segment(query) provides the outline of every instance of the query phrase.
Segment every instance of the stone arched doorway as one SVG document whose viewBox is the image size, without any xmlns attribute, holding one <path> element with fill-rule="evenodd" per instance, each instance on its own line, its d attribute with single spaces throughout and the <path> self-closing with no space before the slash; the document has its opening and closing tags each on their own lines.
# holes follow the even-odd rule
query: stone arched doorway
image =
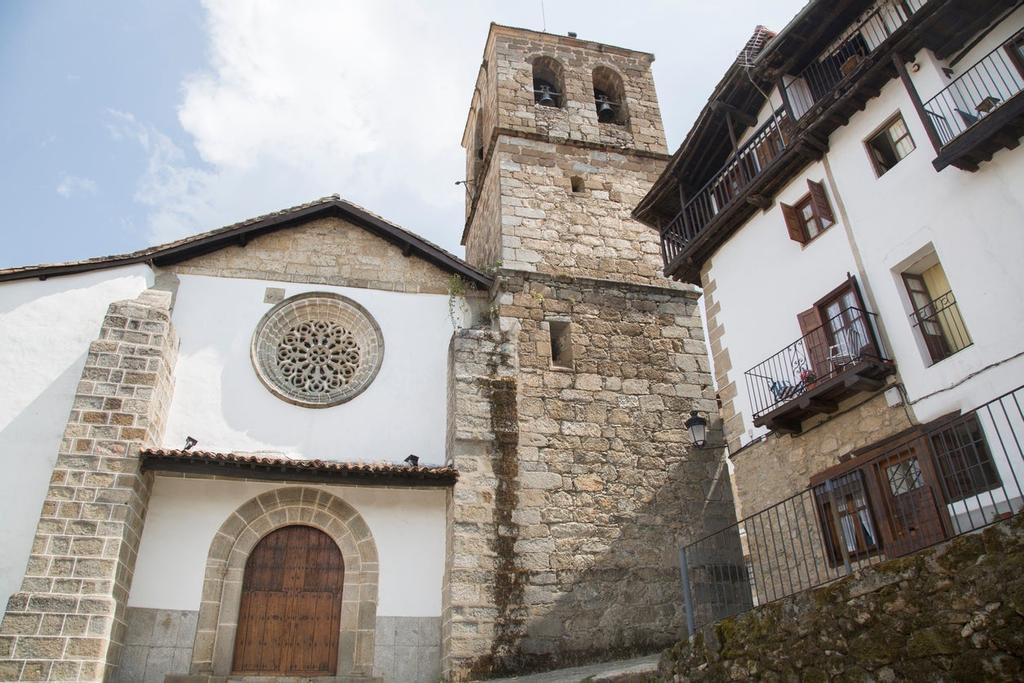
<svg viewBox="0 0 1024 683">
<path fill-rule="evenodd" d="M 327 534 L 310 526 L 289 525 L 270 532 L 257 543 L 247 561 L 244 574 L 232 668 L 232 674 L 274 676 L 318 676 L 336 673 L 338 644 L 343 592 L 344 564 L 340 549 Z"/>
<path fill-rule="evenodd" d="M 344 568 L 340 624 L 338 628 L 336 677 L 372 677 L 378 588 L 378 553 L 369 528 L 356 510 L 339 498 L 325 491 L 309 487 L 285 487 L 263 493 L 241 506 L 224 522 L 212 541 L 207 561 L 197 630 L 190 671 L 194 675 L 229 676 L 232 671 L 246 563 L 259 541 L 275 530 L 292 525 L 308 526 L 325 533 L 340 551 Z"/>
</svg>

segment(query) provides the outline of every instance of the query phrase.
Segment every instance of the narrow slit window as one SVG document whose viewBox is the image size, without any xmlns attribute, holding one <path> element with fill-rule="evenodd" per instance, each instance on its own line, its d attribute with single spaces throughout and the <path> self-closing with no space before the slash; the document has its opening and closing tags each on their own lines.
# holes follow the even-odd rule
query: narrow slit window
<svg viewBox="0 0 1024 683">
<path fill-rule="evenodd" d="M 551 349 L 551 362 L 553 366 L 564 368 L 573 368 L 573 352 L 571 338 L 571 324 L 567 321 L 553 320 L 549 322 L 550 343 Z"/>
<path fill-rule="evenodd" d="M 571 188 L 573 193 L 580 193 L 584 192 L 585 187 L 583 178 L 574 175 L 571 179 Z"/>
</svg>

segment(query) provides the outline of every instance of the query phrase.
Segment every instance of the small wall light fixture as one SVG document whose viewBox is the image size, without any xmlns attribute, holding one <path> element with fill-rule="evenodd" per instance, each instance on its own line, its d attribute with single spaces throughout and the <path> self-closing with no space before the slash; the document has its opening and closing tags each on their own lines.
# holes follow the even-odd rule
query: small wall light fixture
<svg viewBox="0 0 1024 683">
<path fill-rule="evenodd" d="M 418 456 L 411 454 L 406 458 L 404 459 L 404 463 L 409 467 L 418 467 L 419 458 Z"/>
<path fill-rule="evenodd" d="M 186 452 L 198 444 L 198 440 L 190 436 L 186 436 L 185 444 L 184 449 Z"/>
<path fill-rule="evenodd" d="M 695 447 L 702 448 L 706 445 L 706 431 L 708 420 L 697 411 L 693 410 L 690 414 L 690 417 L 686 420 L 685 425 L 690 433 L 692 441 Z"/>
</svg>

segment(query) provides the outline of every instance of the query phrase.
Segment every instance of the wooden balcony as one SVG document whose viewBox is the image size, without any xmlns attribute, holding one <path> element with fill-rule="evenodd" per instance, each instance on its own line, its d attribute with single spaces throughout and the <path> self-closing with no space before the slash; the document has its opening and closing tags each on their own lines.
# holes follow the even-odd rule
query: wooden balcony
<svg viewBox="0 0 1024 683">
<path fill-rule="evenodd" d="M 994 154 L 1002 149 L 1015 149 L 1024 133 L 1024 33 L 1019 33 L 1014 38 L 999 46 L 964 72 L 923 106 L 933 139 L 937 141 L 939 152 L 933 164 L 938 171 L 950 166 L 973 172 L 977 170 L 980 163 L 990 160 Z"/>
<path fill-rule="evenodd" d="M 858 393 L 878 390 L 883 387 L 885 377 L 895 371 L 894 363 L 883 354 L 874 330 L 875 314 L 854 308 L 847 308 L 833 318 L 744 373 L 755 426 L 764 426 L 781 433 L 801 433 L 803 421 L 816 415 L 837 412 L 842 401 Z"/>
<path fill-rule="evenodd" d="M 780 85 L 786 103 L 781 113 L 754 134 L 748 143 L 724 156 L 713 141 L 705 142 L 673 163 L 634 214 L 660 229 L 666 276 L 698 284 L 700 268 L 706 259 L 753 215 L 772 206 L 775 194 L 809 163 L 826 153 L 832 132 L 845 125 L 898 74 L 893 57 L 914 54 L 921 48 L 929 48 L 941 59 L 947 58 L 1006 9 L 1001 0 L 907 0 L 883 5 L 861 17 L 838 46 L 815 26 L 826 26 L 831 33 L 841 30 L 828 25 L 830 3 L 817 3 L 791 31 L 775 40 L 764 60 L 749 74 L 736 75 L 730 87 L 753 76 L 767 88 Z M 691 177 L 686 174 L 689 167 L 705 168 L 708 158 L 721 158 L 713 173 Z M 728 88 L 720 85 L 722 101 L 708 104 L 729 110 Z M 1010 115 L 1008 109 L 992 123 Z M 1009 132 L 999 138 L 1007 143 Z"/>
</svg>

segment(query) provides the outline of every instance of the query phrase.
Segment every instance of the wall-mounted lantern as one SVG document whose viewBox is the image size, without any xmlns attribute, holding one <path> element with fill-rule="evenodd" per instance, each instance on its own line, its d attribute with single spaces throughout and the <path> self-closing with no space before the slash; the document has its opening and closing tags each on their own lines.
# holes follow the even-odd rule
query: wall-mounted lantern
<svg viewBox="0 0 1024 683">
<path fill-rule="evenodd" d="M 685 424 L 690 433 L 693 444 L 698 448 L 704 448 L 706 441 L 706 432 L 708 420 L 697 411 L 693 410 L 690 415 Z"/>
</svg>

